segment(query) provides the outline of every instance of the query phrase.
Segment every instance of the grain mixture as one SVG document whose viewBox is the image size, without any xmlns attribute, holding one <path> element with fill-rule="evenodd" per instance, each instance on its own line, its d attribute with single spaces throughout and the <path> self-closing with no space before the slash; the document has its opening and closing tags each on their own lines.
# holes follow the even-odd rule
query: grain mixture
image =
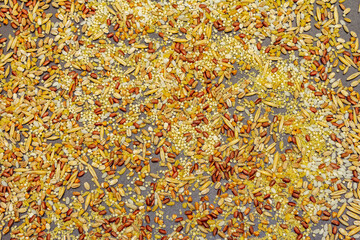
<svg viewBox="0 0 360 240">
<path fill-rule="evenodd" d="M 351 16 L 356 17 L 360 9 L 350 9 L 345 0 L 184 0 L 180 1 L 130 0 L 2 0 L 0 7 L 0 230 L 3 239 L 169 239 L 298 239 L 360 239 L 360 110 L 358 86 L 360 82 L 360 55 L 358 35 L 350 29 Z"/>
</svg>

